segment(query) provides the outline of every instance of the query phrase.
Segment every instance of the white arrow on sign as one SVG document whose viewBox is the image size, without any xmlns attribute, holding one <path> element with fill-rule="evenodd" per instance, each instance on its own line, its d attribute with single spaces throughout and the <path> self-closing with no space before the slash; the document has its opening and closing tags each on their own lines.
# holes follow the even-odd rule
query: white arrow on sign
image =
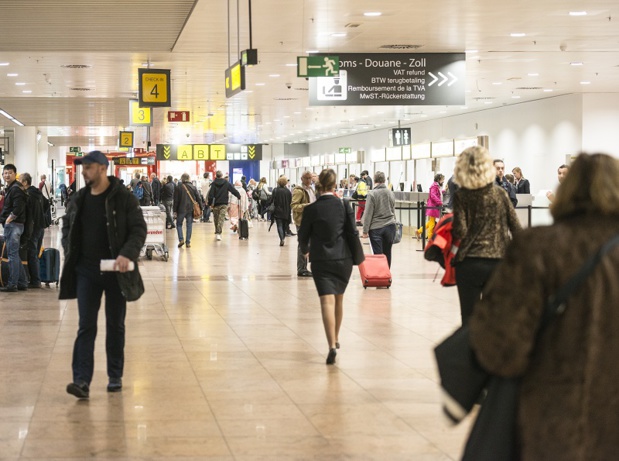
<svg viewBox="0 0 619 461">
<path fill-rule="evenodd" d="M 440 76 L 444 79 L 438 84 L 439 87 L 443 85 L 448 79 L 448 77 L 443 74 L 444 73 L 438 72 L 439 76 Z"/>
<path fill-rule="evenodd" d="M 448 86 L 452 86 L 458 79 L 457 77 L 450 72 L 448 72 L 449 76 L 453 79 L 448 83 Z"/>
<path fill-rule="evenodd" d="M 428 86 L 432 86 L 438 79 L 439 78 L 435 76 L 435 75 L 430 72 L 427 73 L 434 79 L 428 84 Z"/>
</svg>

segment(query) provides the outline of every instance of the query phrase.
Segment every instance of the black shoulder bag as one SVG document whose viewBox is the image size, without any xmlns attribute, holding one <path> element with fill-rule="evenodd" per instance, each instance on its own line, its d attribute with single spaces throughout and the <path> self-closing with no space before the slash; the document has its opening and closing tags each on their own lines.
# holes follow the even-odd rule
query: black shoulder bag
<svg viewBox="0 0 619 461">
<path fill-rule="evenodd" d="M 516 429 L 520 378 L 505 378 L 490 374 L 479 365 L 469 342 L 470 332 L 468 326 L 462 326 L 435 348 L 435 354 L 445 400 L 443 411 L 455 424 L 463 419 L 480 399 L 485 388 L 487 393 L 466 444 L 462 461 L 510 461 L 516 458 Z M 583 264 L 579 270 L 547 301 L 537 336 L 537 340 L 553 319 L 564 312 L 568 298 L 576 291 L 606 254 L 619 244 L 619 236 L 614 236 Z"/>
</svg>

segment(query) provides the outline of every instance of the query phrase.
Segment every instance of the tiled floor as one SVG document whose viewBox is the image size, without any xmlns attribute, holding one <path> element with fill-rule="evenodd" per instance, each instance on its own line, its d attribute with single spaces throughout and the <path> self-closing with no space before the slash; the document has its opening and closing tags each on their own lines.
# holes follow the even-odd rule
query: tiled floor
<svg viewBox="0 0 619 461">
<path fill-rule="evenodd" d="M 450 429 L 441 417 L 432 346 L 459 324 L 457 291 L 433 281 L 438 265 L 424 261 L 417 241 L 406 236 L 395 248 L 393 263 L 394 286 L 389 290 L 362 289 L 356 268 L 345 297 L 345 314 L 336 366 L 324 365 L 328 349 L 323 330 L 318 299 L 312 280 L 296 278 L 296 240 L 291 239 L 281 248 L 275 231 L 267 233 L 267 223 L 255 223 L 248 241 L 239 241 L 236 235 L 225 234 L 222 242 L 215 242 L 212 224 L 195 224 L 191 249 L 176 249 L 176 232 L 168 231 L 171 261 L 140 261 L 140 268 L 147 288 L 144 297 L 128 307 L 124 392 L 110 395 L 106 390 L 103 314 L 96 351 L 96 370 L 89 401 L 79 401 L 64 392 L 71 377 L 71 352 L 78 321 L 75 301 L 58 301 L 55 288 L 0 296 L 0 460 L 62 460 L 66 459 L 135 460 L 391 460 L 435 461 L 457 459 L 469 424 Z M 58 248 L 57 230 L 45 238 Z"/>
</svg>

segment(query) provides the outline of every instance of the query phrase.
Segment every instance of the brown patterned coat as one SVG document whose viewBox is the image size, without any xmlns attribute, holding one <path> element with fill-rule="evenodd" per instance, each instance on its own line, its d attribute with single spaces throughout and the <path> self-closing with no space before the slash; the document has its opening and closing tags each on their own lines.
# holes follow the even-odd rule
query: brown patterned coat
<svg viewBox="0 0 619 461">
<path fill-rule="evenodd" d="M 581 215 L 562 220 L 552 226 L 528 229 L 515 237 L 503 260 L 484 289 L 483 298 L 476 307 L 470 322 L 472 344 L 482 365 L 491 372 L 504 376 L 522 376 L 518 425 L 522 460 L 557 460 L 606 461 L 619 458 L 619 368 L 617 362 L 619 355 L 619 248 L 608 255 L 567 304 L 566 312 L 550 324 L 533 351 L 535 336 L 546 300 L 580 268 L 581 264 L 619 229 L 619 217 L 603 217 L 592 215 Z"/>
</svg>

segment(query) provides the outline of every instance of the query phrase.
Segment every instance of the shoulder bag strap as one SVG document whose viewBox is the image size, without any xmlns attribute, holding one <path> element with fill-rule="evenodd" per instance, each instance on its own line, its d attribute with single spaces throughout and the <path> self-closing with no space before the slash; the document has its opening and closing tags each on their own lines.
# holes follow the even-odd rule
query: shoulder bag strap
<svg viewBox="0 0 619 461">
<path fill-rule="evenodd" d="M 185 184 L 183 184 L 183 187 L 188 195 L 193 204 L 196 205 L 196 202 L 188 190 Z"/>
<path fill-rule="evenodd" d="M 619 235 L 615 235 L 603 245 L 598 250 L 595 254 L 588 258 L 578 271 L 552 296 L 548 299 L 540 328 L 541 332 L 547 326 L 556 315 L 561 314 L 565 311 L 568 298 L 574 293 L 593 271 L 605 255 L 611 251 L 615 247 L 619 244 Z"/>
</svg>

